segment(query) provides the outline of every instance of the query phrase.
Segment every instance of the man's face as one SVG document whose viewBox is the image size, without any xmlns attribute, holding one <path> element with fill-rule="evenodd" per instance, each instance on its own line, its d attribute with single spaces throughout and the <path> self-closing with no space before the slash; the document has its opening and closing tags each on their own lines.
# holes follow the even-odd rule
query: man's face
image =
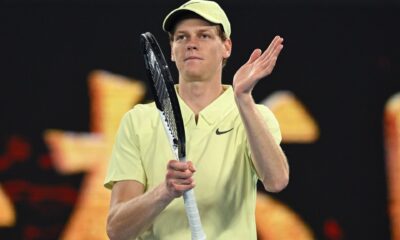
<svg viewBox="0 0 400 240">
<path fill-rule="evenodd" d="M 201 19 L 193 18 L 180 21 L 176 26 L 175 31 L 172 37 L 171 48 L 171 59 L 175 62 L 179 72 L 180 77 L 188 81 L 211 80 L 222 73 L 222 60 L 230 56 L 231 48 L 231 41 L 228 39 L 224 41 L 219 37 L 217 26 L 211 25 L 208 22 Z"/>
</svg>

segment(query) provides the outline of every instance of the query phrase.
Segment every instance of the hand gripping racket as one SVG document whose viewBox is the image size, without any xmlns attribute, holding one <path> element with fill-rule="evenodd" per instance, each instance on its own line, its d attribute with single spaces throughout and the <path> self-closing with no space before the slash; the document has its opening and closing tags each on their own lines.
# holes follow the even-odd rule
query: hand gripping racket
<svg viewBox="0 0 400 240">
<path fill-rule="evenodd" d="M 160 118 L 163 124 L 171 146 L 177 160 L 184 162 L 186 157 L 185 148 L 185 135 L 184 126 L 178 100 L 174 87 L 173 80 L 166 61 L 157 41 L 151 33 L 147 32 L 140 35 L 140 41 L 142 46 L 146 69 L 148 78 L 157 108 L 160 114 Z M 183 196 L 186 212 L 191 230 L 192 240 L 202 240 L 206 239 L 201 223 L 193 189 L 184 192 Z"/>
</svg>

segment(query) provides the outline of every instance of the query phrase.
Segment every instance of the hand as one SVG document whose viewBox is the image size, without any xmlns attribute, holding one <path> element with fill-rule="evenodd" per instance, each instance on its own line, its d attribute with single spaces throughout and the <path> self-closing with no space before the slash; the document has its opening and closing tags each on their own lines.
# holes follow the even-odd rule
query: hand
<svg viewBox="0 0 400 240">
<path fill-rule="evenodd" d="M 268 47 L 263 54 L 260 49 L 255 49 L 248 60 L 236 73 L 233 80 L 233 86 L 236 96 L 239 96 L 243 94 L 250 94 L 254 87 L 260 79 L 270 75 L 274 68 L 278 57 L 283 47 L 283 40 L 280 36 L 276 36 L 272 41 Z"/>
<path fill-rule="evenodd" d="M 174 198 L 182 196 L 184 192 L 191 189 L 195 187 L 195 184 L 193 178 L 193 173 L 196 171 L 192 163 L 193 162 L 180 162 L 176 160 L 170 160 L 167 165 L 166 184 L 167 190 L 170 196 Z"/>
</svg>

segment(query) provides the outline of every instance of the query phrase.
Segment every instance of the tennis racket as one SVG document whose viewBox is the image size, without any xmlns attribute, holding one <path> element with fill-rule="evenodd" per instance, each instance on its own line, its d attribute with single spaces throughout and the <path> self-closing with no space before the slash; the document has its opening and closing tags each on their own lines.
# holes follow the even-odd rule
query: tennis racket
<svg viewBox="0 0 400 240">
<path fill-rule="evenodd" d="M 166 61 L 159 45 L 155 38 L 151 33 L 148 32 L 141 34 L 140 39 L 143 51 L 148 80 L 150 81 L 150 87 L 154 97 L 155 102 L 160 114 L 160 118 L 162 122 L 171 146 L 177 160 L 182 161 L 186 161 L 185 142 L 185 135 L 184 126 L 178 100 L 174 87 L 174 83 Z M 205 234 L 202 228 L 201 222 L 197 206 L 193 189 L 186 191 L 183 195 L 185 208 L 189 224 L 191 230 L 192 240 L 201 240 L 206 239 Z"/>
</svg>

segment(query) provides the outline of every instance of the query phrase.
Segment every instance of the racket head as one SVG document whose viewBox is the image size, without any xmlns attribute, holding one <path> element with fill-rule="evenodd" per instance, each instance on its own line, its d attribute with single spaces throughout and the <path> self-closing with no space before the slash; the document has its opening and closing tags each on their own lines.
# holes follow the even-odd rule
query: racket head
<svg viewBox="0 0 400 240">
<path fill-rule="evenodd" d="M 177 95 L 174 86 L 173 79 L 163 53 L 155 37 L 149 31 L 140 35 L 140 41 L 143 52 L 147 78 L 150 82 L 150 88 L 154 98 L 157 108 L 162 111 L 167 121 L 166 121 L 173 138 L 173 144 L 177 146 L 179 158 L 183 158 L 186 156 L 185 147 L 185 136 L 184 125 Z"/>
</svg>

